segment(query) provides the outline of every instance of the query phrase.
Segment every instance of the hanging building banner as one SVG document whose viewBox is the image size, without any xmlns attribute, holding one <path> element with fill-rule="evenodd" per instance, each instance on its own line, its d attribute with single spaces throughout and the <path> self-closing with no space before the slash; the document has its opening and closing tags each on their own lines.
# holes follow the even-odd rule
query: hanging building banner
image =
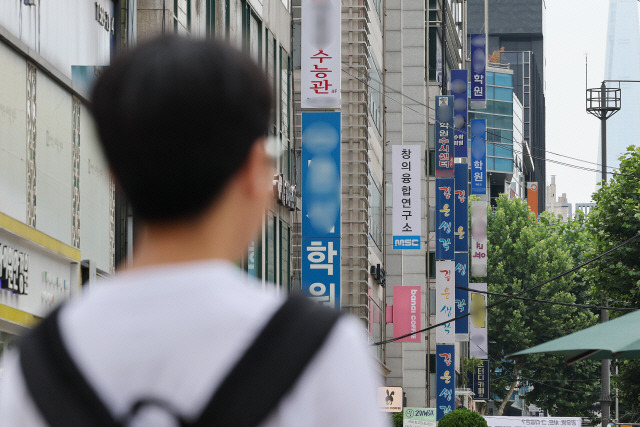
<svg viewBox="0 0 640 427">
<path fill-rule="evenodd" d="M 457 252 L 464 252 L 468 251 L 469 246 L 468 235 L 468 201 L 467 197 L 468 185 L 468 165 L 465 163 L 457 163 L 455 167 L 454 200 L 454 211 L 455 217 L 454 226 L 454 250 Z"/>
<path fill-rule="evenodd" d="M 341 105 L 341 0 L 302 0 L 301 5 L 301 109 L 339 109 Z"/>
<path fill-rule="evenodd" d="M 469 290 L 470 304 L 470 337 L 469 354 L 471 358 L 488 359 L 488 334 L 487 297 L 486 293 L 487 289 L 487 283 L 469 283 L 470 292 Z M 473 292 L 473 290 L 480 291 L 482 292 Z"/>
<path fill-rule="evenodd" d="M 454 101 L 454 118 L 453 122 L 454 128 L 454 155 L 458 158 L 467 158 L 468 154 L 467 145 L 468 102 L 468 71 L 466 70 L 451 70 L 451 91 Z"/>
<path fill-rule="evenodd" d="M 454 318 L 455 312 L 454 306 L 455 304 L 455 265 L 454 261 L 449 260 L 445 261 L 436 261 L 436 323 L 449 322 L 436 328 L 436 342 L 444 344 L 455 343 L 456 339 L 455 334 L 455 324 L 450 321 Z"/>
<path fill-rule="evenodd" d="M 477 277 L 486 277 L 487 273 L 487 214 L 488 202 L 484 201 L 473 201 L 471 204 L 471 223 L 472 231 L 471 252 L 471 275 Z"/>
<path fill-rule="evenodd" d="M 455 254 L 455 310 L 454 317 L 458 317 L 467 314 L 469 311 L 469 302 L 468 291 L 464 289 L 459 289 L 457 287 L 468 288 L 469 279 L 468 276 L 469 271 L 468 266 L 468 252 L 460 252 Z M 469 318 L 468 316 L 455 321 L 455 325 L 456 341 L 468 341 L 469 337 Z"/>
<path fill-rule="evenodd" d="M 421 286 L 393 286 L 393 338 L 415 332 L 421 329 Z M 396 342 L 411 342 L 420 343 L 422 334 L 416 333 L 412 335 L 395 341 Z"/>
<path fill-rule="evenodd" d="M 454 121 L 454 103 L 453 96 L 436 96 L 436 115 L 435 132 L 436 142 L 435 146 L 436 164 L 435 177 L 453 177 L 454 173 L 454 147 L 453 143 L 454 133 L 453 127 Z"/>
<path fill-rule="evenodd" d="M 474 367 L 474 371 L 468 373 L 468 384 L 474 394 L 473 399 L 476 400 L 488 400 L 490 395 L 490 389 L 489 360 L 482 360 L 480 365 Z"/>
<path fill-rule="evenodd" d="M 333 308 L 340 309 L 341 291 L 340 277 L 341 243 L 340 213 L 341 209 L 341 184 L 340 127 L 341 117 L 339 112 L 320 112 L 316 113 L 302 112 L 302 264 L 301 273 L 302 293 L 320 303 Z"/>
<path fill-rule="evenodd" d="M 470 107 L 474 109 L 486 109 L 486 70 L 487 64 L 486 39 L 485 34 L 471 34 L 471 39 L 470 43 L 471 47 L 470 55 L 471 59 L 471 82 Z"/>
<path fill-rule="evenodd" d="M 437 260 L 454 260 L 454 222 L 455 216 L 454 190 L 454 178 L 436 178 L 436 216 L 435 220 L 436 234 L 436 247 L 435 254 Z"/>
<path fill-rule="evenodd" d="M 436 345 L 436 417 L 438 421 L 445 415 L 455 409 L 455 345 Z"/>
<path fill-rule="evenodd" d="M 536 218 L 538 218 L 539 211 L 538 210 L 538 186 L 537 182 L 527 182 L 527 203 L 530 210 L 535 214 Z"/>
<path fill-rule="evenodd" d="M 473 119 L 470 126 L 471 138 L 471 194 L 478 195 L 482 195 L 487 194 L 486 167 L 486 119 Z"/>
<path fill-rule="evenodd" d="M 392 150 L 392 167 L 393 199 L 392 217 L 393 231 L 393 249 L 421 249 L 421 172 L 422 168 L 420 159 L 421 147 L 416 145 L 393 145 Z"/>
</svg>

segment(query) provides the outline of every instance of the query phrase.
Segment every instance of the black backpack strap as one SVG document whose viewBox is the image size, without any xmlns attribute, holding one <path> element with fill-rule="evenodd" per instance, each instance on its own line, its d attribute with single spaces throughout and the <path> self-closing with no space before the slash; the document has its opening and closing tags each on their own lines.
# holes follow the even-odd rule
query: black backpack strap
<svg viewBox="0 0 640 427">
<path fill-rule="evenodd" d="M 196 421 L 188 423 L 164 402 L 146 398 L 138 400 L 123 421 L 116 420 L 84 377 L 67 351 L 60 333 L 58 321 L 60 308 L 56 309 L 35 328 L 22 338 L 20 345 L 20 364 L 27 388 L 41 414 L 51 427 L 83 427 L 91 425 L 97 427 L 122 427 L 144 406 L 158 406 L 171 413 L 182 426 L 205 427 L 216 425 L 249 427 L 260 424 L 292 388 L 298 378 L 326 339 L 340 315 L 340 311 L 323 308 L 303 297 L 297 296 L 288 299 L 278 310 L 225 379 Z"/>
<path fill-rule="evenodd" d="M 278 405 L 281 400 L 292 388 L 308 364 L 322 346 L 340 315 L 339 311 L 322 307 L 302 296 L 293 296 L 288 299 L 271 319 L 264 329 L 224 380 L 196 422 L 188 424 L 193 427 L 207 427 L 217 425 L 228 427 L 251 427 L 259 425 Z"/>
<path fill-rule="evenodd" d="M 79 426 L 114 427 L 120 426 L 102 402 L 91 385 L 86 380 L 68 353 L 60 335 L 58 320 L 60 311 L 60 307 L 47 317 L 35 328 L 22 338 L 20 345 L 20 364 L 27 389 L 41 414 L 51 427 L 72 427 Z"/>
</svg>

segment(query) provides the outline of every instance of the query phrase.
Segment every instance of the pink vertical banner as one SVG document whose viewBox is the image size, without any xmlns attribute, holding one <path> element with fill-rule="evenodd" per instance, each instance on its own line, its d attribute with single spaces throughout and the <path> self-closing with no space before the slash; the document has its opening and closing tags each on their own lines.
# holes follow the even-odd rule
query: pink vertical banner
<svg viewBox="0 0 640 427">
<path fill-rule="evenodd" d="M 421 286 L 395 286 L 393 289 L 393 334 L 394 338 L 417 331 L 421 329 Z M 421 333 L 416 333 L 407 337 L 398 340 L 395 342 L 412 342 L 417 343 L 422 342 L 421 337 Z"/>
</svg>

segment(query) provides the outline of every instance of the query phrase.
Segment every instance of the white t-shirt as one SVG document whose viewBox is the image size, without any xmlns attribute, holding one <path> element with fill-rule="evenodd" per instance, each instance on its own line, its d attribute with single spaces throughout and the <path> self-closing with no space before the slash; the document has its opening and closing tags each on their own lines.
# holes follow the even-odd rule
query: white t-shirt
<svg viewBox="0 0 640 427">
<path fill-rule="evenodd" d="M 220 261 L 207 261 L 147 268 L 123 272 L 95 287 L 81 298 L 71 301 L 60 314 L 61 333 L 68 350 L 87 379 L 107 406 L 118 416 L 128 413 L 133 402 L 142 397 L 153 396 L 169 403 L 186 419 L 197 417 L 218 386 L 284 300 L 273 291 L 264 291 L 260 283 L 248 277 L 231 263 Z M 266 427 L 287 426 L 361 426 L 374 427 L 388 425 L 376 405 L 376 377 L 372 354 L 367 350 L 363 328 L 356 319 L 344 316 L 334 327 L 323 346 L 309 364 L 292 390 L 262 425 Z M 0 426 L 20 427 L 46 426 L 26 390 L 20 370 L 17 352 L 9 351 L 4 358 L 3 377 L 0 384 Z M 132 425 L 161 427 L 174 425 L 173 420 L 160 410 L 152 408 L 142 412 Z"/>
</svg>

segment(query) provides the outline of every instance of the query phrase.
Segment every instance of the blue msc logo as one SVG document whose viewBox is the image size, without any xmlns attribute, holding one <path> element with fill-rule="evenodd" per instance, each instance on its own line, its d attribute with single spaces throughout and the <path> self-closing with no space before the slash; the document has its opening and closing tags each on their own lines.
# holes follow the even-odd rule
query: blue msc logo
<svg viewBox="0 0 640 427">
<path fill-rule="evenodd" d="M 393 249 L 420 249 L 421 245 L 420 236 L 393 236 Z"/>
</svg>

